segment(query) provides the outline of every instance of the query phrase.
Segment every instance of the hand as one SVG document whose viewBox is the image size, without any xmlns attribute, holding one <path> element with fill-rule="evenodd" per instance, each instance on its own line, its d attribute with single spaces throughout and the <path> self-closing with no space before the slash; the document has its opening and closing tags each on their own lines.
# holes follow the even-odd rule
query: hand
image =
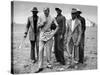
<svg viewBox="0 0 100 75">
<path fill-rule="evenodd" d="M 25 38 L 28 36 L 25 34 L 24 37 Z"/>
<path fill-rule="evenodd" d="M 45 20 L 44 25 L 47 23 Z"/>
<path fill-rule="evenodd" d="M 75 42 L 75 46 L 78 46 L 79 45 L 78 41 L 76 44 Z"/>
<path fill-rule="evenodd" d="M 60 38 L 62 39 L 63 37 L 61 34 Z"/>
<path fill-rule="evenodd" d="M 27 36 L 27 32 L 25 32 L 24 37 L 25 39 Z"/>
</svg>

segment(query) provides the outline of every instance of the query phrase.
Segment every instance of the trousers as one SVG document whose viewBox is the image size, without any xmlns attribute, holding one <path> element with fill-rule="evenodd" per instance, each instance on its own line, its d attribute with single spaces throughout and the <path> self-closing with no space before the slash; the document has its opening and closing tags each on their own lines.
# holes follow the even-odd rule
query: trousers
<svg viewBox="0 0 100 75">
<path fill-rule="evenodd" d="M 39 44 L 39 57 L 38 64 L 38 68 L 43 68 L 44 56 L 44 50 L 46 53 L 46 59 L 47 63 L 50 63 L 51 65 L 51 55 L 53 42 L 53 39 L 51 39 L 47 41 L 41 41 L 40 39 Z"/>
</svg>

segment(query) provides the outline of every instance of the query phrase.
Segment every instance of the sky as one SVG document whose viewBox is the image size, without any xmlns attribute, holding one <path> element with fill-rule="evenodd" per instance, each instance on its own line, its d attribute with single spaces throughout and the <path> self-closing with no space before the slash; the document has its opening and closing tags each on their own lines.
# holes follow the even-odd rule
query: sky
<svg viewBox="0 0 100 75">
<path fill-rule="evenodd" d="M 24 24 L 28 23 L 27 22 L 27 18 L 32 15 L 31 11 L 33 7 L 37 7 L 39 11 L 38 15 L 41 15 L 39 14 L 43 13 L 43 9 L 46 7 L 49 7 L 50 9 L 50 15 L 54 16 L 55 17 L 57 15 L 55 9 L 57 7 L 61 9 L 62 9 L 62 14 L 67 18 L 65 19 L 70 19 L 71 17 L 70 12 L 71 14 L 71 9 L 73 8 L 77 8 L 81 10 L 82 12 L 82 14 L 81 15 L 85 18 L 90 20 L 96 23 L 97 23 L 97 6 L 93 6 L 81 5 L 67 4 L 60 4 L 50 3 L 32 2 L 18 1 L 14 1 L 14 5 L 13 9 L 14 7 L 13 13 L 14 11 L 14 15 L 13 18 L 15 23 Z"/>
</svg>

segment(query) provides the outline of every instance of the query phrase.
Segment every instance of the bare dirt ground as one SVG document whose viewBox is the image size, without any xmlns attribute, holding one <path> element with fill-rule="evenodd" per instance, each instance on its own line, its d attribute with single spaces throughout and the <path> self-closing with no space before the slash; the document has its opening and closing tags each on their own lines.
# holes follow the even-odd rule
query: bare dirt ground
<svg viewBox="0 0 100 75">
<path fill-rule="evenodd" d="M 13 53 L 14 60 L 13 58 L 14 62 L 13 60 L 14 68 L 14 73 L 17 74 L 30 73 L 34 73 L 36 71 L 37 67 L 37 63 L 35 64 L 32 63 L 30 59 L 30 44 L 28 38 L 26 39 L 25 44 L 21 49 L 18 49 L 18 47 L 20 44 L 23 38 L 25 26 L 24 26 L 16 25 L 18 26 L 14 26 L 13 39 L 14 37 L 13 44 L 13 51 L 14 55 Z M 45 67 L 43 71 L 41 72 L 53 72 L 58 71 L 57 69 L 61 67 L 64 67 L 65 69 L 65 71 L 80 70 L 86 70 L 97 69 L 97 28 L 96 26 L 94 27 L 87 27 L 86 31 L 85 44 L 85 58 L 84 63 L 85 61 L 84 65 L 82 65 L 77 69 L 75 69 L 67 68 L 68 65 L 67 64 L 64 66 L 60 66 L 62 65 L 57 64 L 57 62 L 55 62 L 55 58 L 53 52 L 52 55 L 52 61 L 54 64 L 53 63 L 53 68 L 51 69 L 46 68 L 45 63 L 44 61 L 44 67 Z M 65 57 L 67 63 L 67 58 L 65 55 Z M 65 54 L 66 56 L 66 51 Z"/>
</svg>

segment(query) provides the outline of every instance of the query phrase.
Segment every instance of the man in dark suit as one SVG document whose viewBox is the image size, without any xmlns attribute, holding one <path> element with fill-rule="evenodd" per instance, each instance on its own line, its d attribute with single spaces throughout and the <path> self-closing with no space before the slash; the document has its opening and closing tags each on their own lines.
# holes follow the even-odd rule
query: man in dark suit
<svg viewBox="0 0 100 75">
<path fill-rule="evenodd" d="M 65 65 L 64 52 L 64 37 L 66 30 L 66 18 L 61 14 L 62 10 L 58 8 L 55 8 L 55 9 L 57 13 L 56 20 L 58 24 L 58 30 L 54 37 L 55 43 L 54 47 L 54 51 L 57 62 L 60 62 L 60 64 Z"/>
<path fill-rule="evenodd" d="M 37 62 L 36 61 L 35 54 L 35 44 L 37 48 L 38 43 L 37 45 L 37 39 L 38 41 L 37 37 L 38 31 L 37 33 L 38 29 L 37 31 L 37 25 L 39 18 L 37 15 L 38 11 L 36 7 L 33 7 L 32 11 L 31 11 L 33 15 L 29 17 L 28 16 L 28 21 L 26 26 L 25 37 L 24 35 L 25 39 L 29 31 L 29 38 L 31 46 L 31 51 L 30 55 L 32 55 L 30 57 L 33 63 Z M 38 47 L 37 49 L 37 56 L 38 54 Z"/>
<path fill-rule="evenodd" d="M 85 36 L 86 25 L 85 22 L 85 18 L 80 15 L 82 12 L 79 10 L 77 10 L 77 17 L 81 22 L 82 27 L 82 31 L 81 42 L 79 46 L 79 63 L 83 63 L 84 61 L 84 48 Z"/>
</svg>

